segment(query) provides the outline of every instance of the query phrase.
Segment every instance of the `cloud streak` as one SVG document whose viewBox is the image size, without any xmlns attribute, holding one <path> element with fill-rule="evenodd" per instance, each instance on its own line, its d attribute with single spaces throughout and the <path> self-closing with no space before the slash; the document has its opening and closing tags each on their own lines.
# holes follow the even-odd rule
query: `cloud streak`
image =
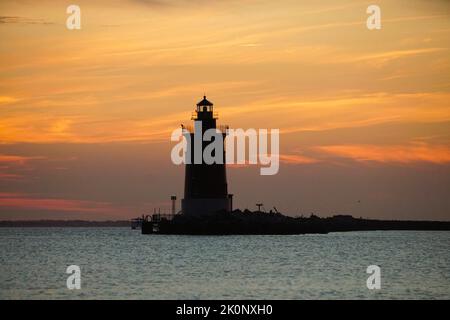
<svg viewBox="0 0 450 320">
<path fill-rule="evenodd" d="M 397 163 L 404 164 L 416 163 L 421 162 L 437 164 L 445 164 L 450 163 L 450 147 L 443 145 L 428 145 L 424 143 L 417 143 L 409 145 L 391 145 L 387 146 L 371 145 L 341 145 L 319 146 L 314 149 L 334 156 L 346 158 L 359 162 Z"/>
<path fill-rule="evenodd" d="M 17 24 L 38 25 L 52 25 L 55 23 L 46 20 L 44 19 L 36 18 L 32 18 L 17 16 L 0 16 L 0 24 Z"/>
<path fill-rule="evenodd" d="M 39 156 L 31 156 L 33 157 L 28 156 L 10 155 L 0 154 L 0 163 L 8 163 L 22 165 L 31 160 L 36 160 L 45 159 L 45 157 Z"/>
<path fill-rule="evenodd" d="M 89 201 L 83 200 L 66 199 L 44 198 L 41 197 L 37 198 L 29 197 L 28 195 L 19 193 L 0 193 L 0 208 L 6 209 L 8 208 L 18 210 L 16 209 L 33 210 L 44 210 L 58 212 L 75 212 L 99 214 L 111 214 L 111 215 L 120 213 L 122 214 L 126 212 L 125 208 L 120 208 L 108 202 Z"/>
</svg>

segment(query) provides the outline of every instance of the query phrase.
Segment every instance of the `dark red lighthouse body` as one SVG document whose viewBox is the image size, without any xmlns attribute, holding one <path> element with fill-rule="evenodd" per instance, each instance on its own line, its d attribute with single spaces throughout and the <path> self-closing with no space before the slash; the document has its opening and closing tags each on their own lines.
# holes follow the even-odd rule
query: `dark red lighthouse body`
<svg viewBox="0 0 450 320">
<path fill-rule="evenodd" d="M 194 163 L 195 146 L 194 139 L 194 129 L 188 129 L 190 132 L 190 151 L 191 162 L 186 164 L 185 171 L 185 184 L 184 199 L 182 199 L 182 214 L 204 214 L 213 213 L 219 211 L 231 211 L 231 195 L 228 194 L 225 159 L 225 147 L 223 147 L 223 152 L 220 163 L 215 163 L 209 164 L 205 163 L 202 156 L 201 163 Z M 199 128 L 201 123 L 202 130 L 201 135 L 203 136 L 204 132 L 209 129 L 217 129 L 216 121 L 217 117 L 213 110 L 213 104 L 204 97 L 198 104 L 192 118 L 195 122 L 195 128 Z M 223 146 L 226 133 L 226 127 L 220 127 L 222 142 Z M 212 141 L 203 141 L 201 144 L 201 155 L 205 149 Z"/>
</svg>

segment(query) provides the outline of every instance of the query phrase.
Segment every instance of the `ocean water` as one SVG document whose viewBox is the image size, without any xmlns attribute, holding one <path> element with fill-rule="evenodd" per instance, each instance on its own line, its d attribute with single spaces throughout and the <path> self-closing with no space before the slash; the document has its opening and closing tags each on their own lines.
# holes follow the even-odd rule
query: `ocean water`
<svg viewBox="0 0 450 320">
<path fill-rule="evenodd" d="M 0 299 L 450 299 L 450 232 L 391 231 L 334 233 L 322 235 L 244 236 L 191 236 L 141 235 L 140 231 L 127 228 L 0 228 Z M 81 290 L 69 290 L 66 286 L 66 268 L 70 265 L 78 265 L 81 269 Z M 369 276 L 366 272 L 368 265 L 378 265 L 381 269 L 381 290 L 367 290 L 366 281 Z"/>
</svg>

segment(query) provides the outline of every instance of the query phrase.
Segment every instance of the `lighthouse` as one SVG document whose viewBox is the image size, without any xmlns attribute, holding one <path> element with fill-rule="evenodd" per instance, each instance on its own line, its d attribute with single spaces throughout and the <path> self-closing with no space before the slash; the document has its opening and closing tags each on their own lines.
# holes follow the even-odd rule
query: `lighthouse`
<svg viewBox="0 0 450 320">
<path fill-rule="evenodd" d="M 232 210 L 232 195 L 228 194 L 225 159 L 225 148 L 223 148 L 222 160 L 216 163 L 208 164 L 202 159 L 200 163 L 194 161 L 195 148 L 201 148 L 201 155 L 205 148 L 214 141 L 203 141 L 200 145 L 193 143 L 189 144 L 191 161 L 186 162 L 185 169 L 185 176 L 184 199 L 182 199 L 182 213 L 186 215 L 196 215 L 209 214 L 217 212 L 228 212 Z M 227 126 L 217 127 L 218 114 L 214 112 L 213 103 L 207 100 L 205 95 L 202 100 L 197 103 L 195 111 L 193 112 L 191 120 L 194 120 L 194 127 L 196 131 L 200 127 L 202 132 L 196 132 L 190 127 L 182 127 L 190 133 L 190 141 L 194 141 L 194 135 L 199 134 L 203 135 L 207 129 L 220 129 L 223 146 L 226 133 Z"/>
</svg>

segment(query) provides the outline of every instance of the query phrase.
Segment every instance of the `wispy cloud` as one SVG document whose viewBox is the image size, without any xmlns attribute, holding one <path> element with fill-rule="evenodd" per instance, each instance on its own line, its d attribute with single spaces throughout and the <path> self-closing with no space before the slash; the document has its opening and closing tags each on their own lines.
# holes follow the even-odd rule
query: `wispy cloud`
<svg viewBox="0 0 450 320">
<path fill-rule="evenodd" d="M 313 158 L 313 157 L 295 154 L 280 154 L 279 157 L 281 163 L 290 164 L 297 164 L 295 165 L 302 164 L 310 164 L 320 162 L 321 160 Z"/>
<path fill-rule="evenodd" d="M 24 178 L 24 176 L 22 175 L 10 173 L 0 172 L 0 178 L 7 180 L 16 180 Z"/>
<path fill-rule="evenodd" d="M 0 105 L 5 104 L 13 103 L 18 101 L 20 100 L 14 97 L 8 96 L 0 96 Z"/>
<path fill-rule="evenodd" d="M 10 163 L 22 165 L 31 160 L 45 159 L 45 157 L 39 156 L 30 157 L 28 156 L 10 155 L 0 154 L 0 163 Z"/>
<path fill-rule="evenodd" d="M 0 178 L 10 181 L 15 181 L 27 179 L 26 178 L 33 169 L 33 167 L 30 161 L 43 160 L 48 158 L 41 156 L 30 156 L 12 155 L 0 154 Z"/>
<path fill-rule="evenodd" d="M 319 146 L 314 149 L 339 157 L 348 158 L 360 162 L 398 163 L 402 163 L 404 164 L 418 162 L 425 162 L 437 164 L 443 164 L 450 163 L 450 147 L 443 145 L 430 145 L 423 143 L 417 143 L 409 145 L 390 145 L 386 146 L 372 145 L 341 145 Z"/>
<path fill-rule="evenodd" d="M 112 214 L 120 212 L 124 208 L 118 208 L 117 206 L 107 202 L 92 201 L 68 199 L 61 199 L 36 197 L 31 197 L 27 194 L 15 193 L 0 193 L 0 208 L 22 209 L 31 210 L 45 210 L 59 212 L 78 212 L 104 214 Z"/>
<path fill-rule="evenodd" d="M 55 23 L 44 19 L 38 18 L 32 18 L 17 16 L 0 16 L 0 24 L 22 24 L 37 25 L 35 24 L 44 25 L 51 25 Z"/>
<path fill-rule="evenodd" d="M 432 53 L 443 51 L 448 51 L 448 48 L 417 48 L 415 49 L 395 50 L 378 53 L 349 57 L 335 60 L 335 61 L 340 62 L 356 62 L 369 61 L 372 63 L 378 62 L 379 63 L 385 63 L 389 61 L 401 58 L 410 56 L 414 56 Z"/>
</svg>

